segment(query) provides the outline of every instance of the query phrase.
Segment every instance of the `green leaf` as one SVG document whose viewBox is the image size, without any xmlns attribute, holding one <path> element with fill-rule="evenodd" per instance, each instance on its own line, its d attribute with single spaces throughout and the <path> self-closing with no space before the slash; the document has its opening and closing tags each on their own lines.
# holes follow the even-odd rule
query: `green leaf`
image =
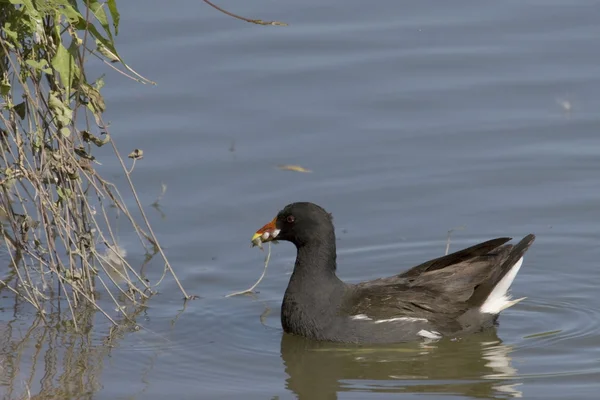
<svg viewBox="0 0 600 400">
<path fill-rule="evenodd" d="M 75 153 L 82 158 L 87 159 L 93 161 L 95 160 L 95 157 L 87 153 L 84 147 L 82 146 L 78 146 L 80 147 L 75 147 L 74 150 Z"/>
<path fill-rule="evenodd" d="M 64 106 L 61 100 L 56 96 L 55 92 L 50 92 L 49 94 L 49 98 L 48 102 L 51 109 L 52 108 L 55 112 L 56 113 L 61 113 L 62 115 L 62 109 Z"/>
<path fill-rule="evenodd" d="M 37 70 L 42 71 L 48 74 L 52 74 L 52 70 L 49 67 L 47 61 L 43 59 L 39 61 L 33 60 L 28 60 L 27 59 L 26 64 L 32 67 Z"/>
<path fill-rule="evenodd" d="M 100 147 L 104 145 L 110 141 L 110 136 L 108 133 L 104 132 L 102 133 L 106 135 L 104 139 L 100 139 L 89 132 L 87 131 L 82 131 L 81 134 L 84 141 L 89 143 L 90 142 L 94 143 L 96 146 Z"/>
<path fill-rule="evenodd" d="M 98 90 L 92 86 L 86 83 L 81 83 L 80 87 L 83 93 L 87 97 L 88 103 L 88 107 L 92 113 L 96 114 L 100 114 L 105 111 L 105 104 L 104 100 L 102 96 Z"/>
<path fill-rule="evenodd" d="M 11 89 L 11 85 L 8 79 L 7 80 L 6 78 L 1 81 L 0 82 L 0 93 L 2 96 L 6 96 L 9 95 Z"/>
<path fill-rule="evenodd" d="M 105 3 L 101 3 L 96 0 L 89 0 L 88 5 L 89 8 L 106 32 L 111 40 L 113 41 L 112 33 L 109 26 L 108 18 L 105 11 L 104 6 Z"/>
<path fill-rule="evenodd" d="M 66 190 L 64 190 L 59 186 L 55 188 L 57 189 L 56 190 L 60 200 L 64 201 L 65 199 L 66 201 Z"/>
<path fill-rule="evenodd" d="M 36 21 L 41 21 L 41 18 L 37 10 L 34 6 L 31 0 L 8 0 L 13 4 L 22 4 L 26 10 L 26 14 L 27 14 Z M 28 23 L 31 21 L 28 21 L 27 25 L 31 25 Z"/>
<path fill-rule="evenodd" d="M 69 106 L 65 104 L 56 96 L 55 92 L 50 92 L 49 97 L 48 103 L 50 107 L 53 112 L 56 119 L 63 126 L 69 125 L 72 121 L 73 113 Z"/>
<path fill-rule="evenodd" d="M 59 123 L 64 126 L 69 124 L 71 123 L 71 119 L 66 116 L 62 115 L 57 115 L 56 117 Z M 64 136 L 68 136 L 68 133 L 67 135 Z"/>
<path fill-rule="evenodd" d="M 8 38 L 12 39 L 15 43 L 18 42 L 18 36 L 17 32 L 10 29 L 12 25 L 10 22 L 6 22 L 2 28 Z"/>
<path fill-rule="evenodd" d="M 84 20 L 84 18 L 79 11 L 75 8 L 73 6 L 68 0 L 54 0 L 57 4 L 62 6 L 61 11 L 66 17 L 69 23 L 73 23 L 74 24 L 80 21 Z"/>
<path fill-rule="evenodd" d="M 108 26 L 108 19 L 106 14 L 104 10 L 104 3 L 102 3 L 97 0 L 88 0 L 88 6 L 89 8 L 96 17 L 102 26 Z"/>
<path fill-rule="evenodd" d="M 78 53 L 80 46 L 83 42 L 82 40 L 78 38 L 75 33 L 75 35 L 68 49 L 69 53 L 70 53 L 73 60 L 77 59 Z M 79 78 L 79 68 L 76 68 L 76 78 Z"/>
<path fill-rule="evenodd" d="M 117 7 L 116 0 L 108 0 L 107 3 L 113 22 L 113 26 L 115 31 L 115 36 L 118 35 L 118 28 L 120 20 L 120 14 L 118 11 Z"/>
<path fill-rule="evenodd" d="M 139 160 L 143 158 L 143 150 L 135 148 L 127 157 L 135 160 Z"/>
<path fill-rule="evenodd" d="M 74 26 L 80 30 L 87 30 L 96 40 L 96 44 L 100 43 L 113 54 L 112 58 L 116 57 L 119 61 L 123 62 L 123 61 L 117 52 L 112 41 L 112 36 L 110 41 L 103 36 L 93 24 L 86 24 L 85 21 L 81 21 Z"/>
<path fill-rule="evenodd" d="M 37 150 L 41 149 L 43 142 L 43 136 L 42 132 L 40 128 L 38 128 L 35 132 L 31 133 L 32 143 L 37 152 Z"/>
<path fill-rule="evenodd" d="M 59 130 L 61 134 L 65 137 L 69 137 L 71 133 L 71 131 L 68 127 L 64 127 Z"/>
<path fill-rule="evenodd" d="M 116 62 L 120 61 L 118 55 L 114 53 L 100 41 L 96 42 L 97 47 L 97 51 L 100 53 L 112 62 Z"/>
<path fill-rule="evenodd" d="M 70 96 L 71 85 L 76 72 L 77 67 L 72 56 L 62 43 L 59 43 L 57 51 L 52 61 L 52 67 L 59 73 L 62 83 L 66 90 L 67 96 Z"/>
<path fill-rule="evenodd" d="M 103 75 L 96 79 L 96 80 L 94 83 L 95 88 L 99 91 L 103 88 L 105 84 L 104 79 L 104 73 Z"/>
</svg>

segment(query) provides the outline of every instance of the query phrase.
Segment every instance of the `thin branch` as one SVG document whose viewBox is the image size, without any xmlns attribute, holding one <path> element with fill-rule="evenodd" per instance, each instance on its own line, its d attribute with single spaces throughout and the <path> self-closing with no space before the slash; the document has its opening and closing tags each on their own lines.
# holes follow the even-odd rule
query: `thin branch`
<svg viewBox="0 0 600 400">
<path fill-rule="evenodd" d="M 225 296 L 225 297 L 229 297 L 246 294 L 250 294 L 254 293 L 254 290 L 262 280 L 265 277 L 270 259 L 271 255 L 271 242 L 269 242 L 268 252 L 266 257 L 265 260 L 263 272 L 255 284 L 254 284 L 249 288 L 243 291 L 237 292 L 232 293 Z"/>
<path fill-rule="evenodd" d="M 164 261 L 166 266 L 173 277 L 180 290 L 186 299 L 192 299 L 193 296 L 188 295 L 186 291 L 177 277 L 166 256 L 150 224 L 140 200 L 138 196 L 130 176 L 127 171 L 123 158 L 121 157 L 113 139 L 110 142 L 115 154 L 121 165 L 122 169 L 126 172 L 125 175 L 131 191 L 136 202 L 142 218 L 146 225 L 147 229 Z"/>
<path fill-rule="evenodd" d="M 232 13 L 214 4 L 208 0 L 202 0 L 210 6 L 225 14 L 237 19 L 247 22 L 259 25 L 288 26 L 288 24 L 284 22 L 276 21 L 265 21 L 258 19 L 249 19 Z"/>
</svg>

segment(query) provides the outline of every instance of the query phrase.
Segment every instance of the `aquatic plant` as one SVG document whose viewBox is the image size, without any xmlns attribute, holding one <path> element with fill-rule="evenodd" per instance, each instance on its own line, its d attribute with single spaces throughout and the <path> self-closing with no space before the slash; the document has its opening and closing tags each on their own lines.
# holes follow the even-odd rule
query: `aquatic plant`
<svg viewBox="0 0 600 400">
<path fill-rule="evenodd" d="M 115 0 L 78 2 L 74 0 L 3 0 L 0 4 L 0 238 L 12 261 L 9 273 L 3 272 L 0 290 L 9 290 L 33 306 L 42 319 L 49 314 L 68 307 L 71 324 L 78 329 L 77 308 L 93 306 L 115 325 L 120 321 L 131 321 L 131 306 L 141 305 L 156 289 L 141 272 L 127 262 L 114 231 L 116 217 L 127 222 L 137 234 L 147 254 L 161 256 L 165 267 L 163 276 L 169 272 L 186 298 L 190 297 L 177 279 L 148 221 L 131 179 L 133 167 L 122 157 L 103 117 L 105 104 L 101 91 L 104 84 L 103 77 L 91 77 L 85 68 L 92 57 L 100 60 L 107 67 L 143 84 L 153 84 L 126 64 L 115 47 L 115 37 L 118 33 L 120 17 Z M 140 218 L 134 218 L 119 190 L 98 171 L 99 160 L 95 154 L 99 147 L 109 148 L 128 185 L 128 198 L 134 200 Z M 129 154 L 133 164 L 142 157 L 142 151 L 136 150 Z M 98 301 L 100 294 L 115 304 L 108 306 Z"/>
</svg>

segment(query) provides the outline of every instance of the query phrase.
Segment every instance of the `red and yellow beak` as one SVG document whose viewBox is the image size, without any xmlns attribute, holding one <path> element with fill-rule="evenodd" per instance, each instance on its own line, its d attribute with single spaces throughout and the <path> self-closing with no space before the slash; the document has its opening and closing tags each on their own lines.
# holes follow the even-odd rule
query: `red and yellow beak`
<svg viewBox="0 0 600 400">
<path fill-rule="evenodd" d="M 252 243 L 253 247 L 258 246 L 262 249 L 261 243 L 267 242 L 275 240 L 280 231 L 276 226 L 277 217 L 274 218 L 274 219 L 255 232 L 252 238 Z"/>
</svg>

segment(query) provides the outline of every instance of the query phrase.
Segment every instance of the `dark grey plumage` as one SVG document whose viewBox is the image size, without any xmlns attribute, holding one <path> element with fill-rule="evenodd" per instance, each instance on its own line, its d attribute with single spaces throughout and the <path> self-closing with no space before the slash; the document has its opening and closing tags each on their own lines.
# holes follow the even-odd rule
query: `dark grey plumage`
<svg viewBox="0 0 600 400">
<path fill-rule="evenodd" d="M 336 240 L 331 215 L 322 208 L 312 203 L 294 203 L 285 207 L 276 217 L 277 239 L 290 241 L 298 247 L 295 267 L 283 300 L 281 320 L 284 331 L 318 340 L 361 343 L 385 343 L 409 341 L 417 339 L 461 335 L 481 330 L 493 325 L 499 312 L 481 312 L 482 306 L 505 276 L 512 280 L 517 271 L 510 272 L 534 241 L 535 235 L 528 235 L 515 245 L 506 244 L 511 238 L 494 239 L 418 265 L 398 275 L 355 284 L 345 284 L 336 275 Z M 502 284 L 509 288 L 511 280 Z"/>
</svg>

